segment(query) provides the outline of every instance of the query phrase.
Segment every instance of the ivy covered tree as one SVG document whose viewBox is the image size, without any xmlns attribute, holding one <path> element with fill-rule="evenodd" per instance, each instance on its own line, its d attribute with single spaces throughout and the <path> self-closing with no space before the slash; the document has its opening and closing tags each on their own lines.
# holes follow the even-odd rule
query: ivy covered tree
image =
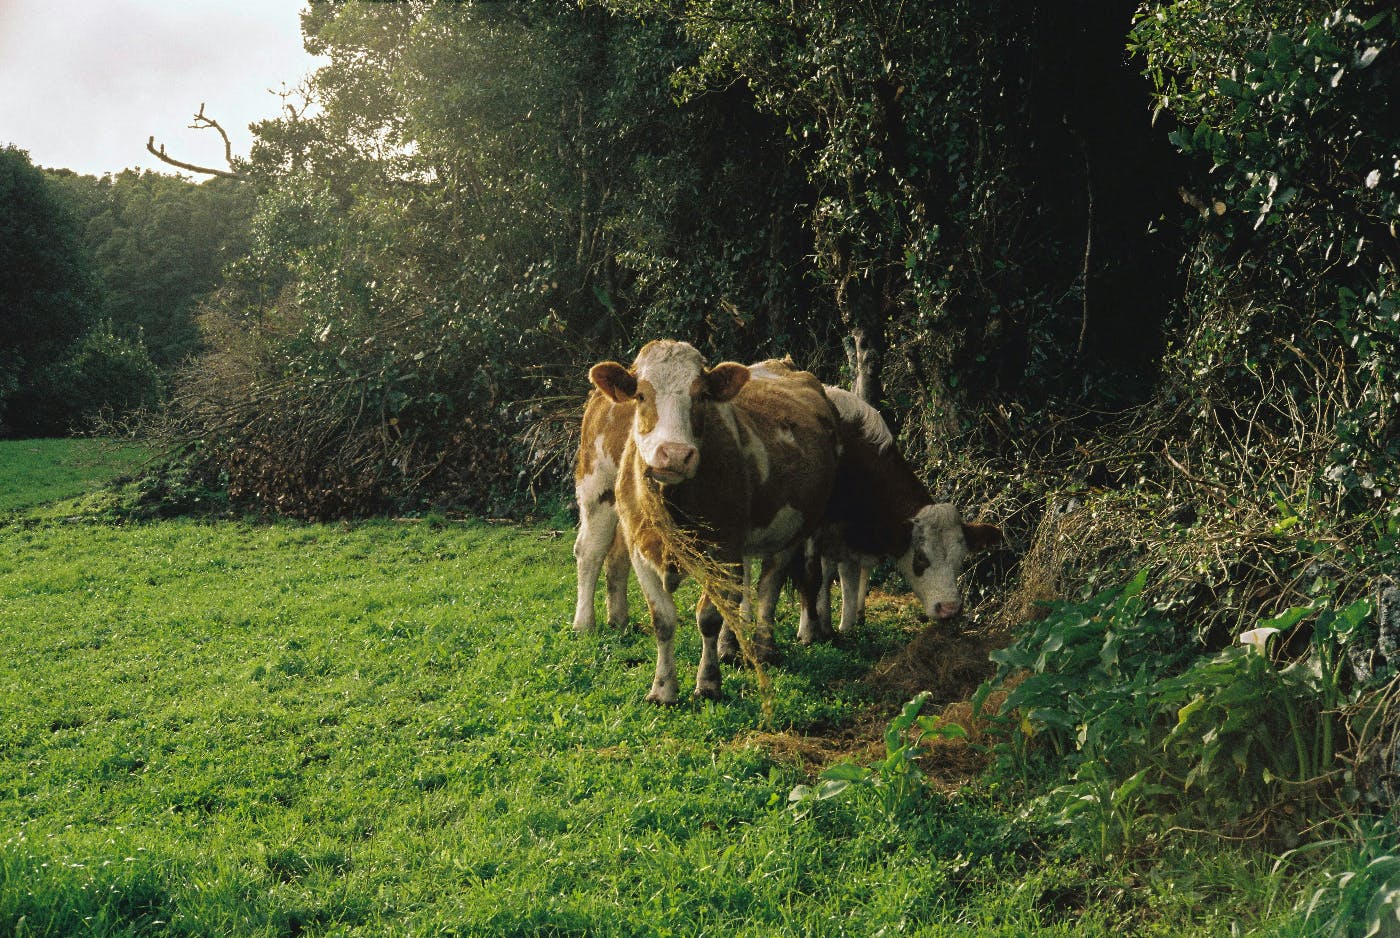
<svg viewBox="0 0 1400 938">
<path fill-rule="evenodd" d="M 1319 439 L 1330 448 L 1324 478 L 1355 509 L 1392 503 L 1400 487 L 1400 409 L 1395 394 L 1400 358 L 1400 239 L 1400 114 L 1394 106 L 1394 89 L 1400 86 L 1400 14 L 1386 4 L 1285 3 L 1265 0 L 1231 4 L 1191 0 L 1145 6 L 1136 22 L 1131 41 L 1153 83 L 1156 107 L 1177 121 L 1170 139 L 1195 162 L 1196 173 L 1181 194 L 1195 209 L 1196 249 L 1188 256 L 1192 275 L 1177 364 L 1181 393 L 1191 401 L 1203 449 L 1227 448 L 1242 427 L 1257 422 L 1270 427 L 1273 439 L 1256 445 Z M 1267 406 L 1259 416 L 1260 387 Z"/>
<path fill-rule="evenodd" d="M 990 397 L 1041 406 L 1047 399 L 1121 402 L 1146 396 L 1170 296 L 1174 243 L 1148 233 L 1174 187 L 1165 141 L 1152 142 L 1142 81 L 1123 60 L 1122 43 L 1134 6 L 1119 2 L 1095 2 L 1090 9 L 1018 0 L 990 3 L 707 2 L 682 4 L 659 0 L 609 0 L 614 10 L 675 21 L 698 51 L 694 63 L 677 70 L 675 85 L 690 102 L 736 84 L 751 89 L 756 107 L 786 125 L 792 155 L 811 189 L 804 220 L 812 237 L 815 275 L 847 334 L 851 377 L 871 400 L 885 399 L 891 419 L 934 417 L 915 445 L 959 429 L 958 409 Z"/>
</svg>

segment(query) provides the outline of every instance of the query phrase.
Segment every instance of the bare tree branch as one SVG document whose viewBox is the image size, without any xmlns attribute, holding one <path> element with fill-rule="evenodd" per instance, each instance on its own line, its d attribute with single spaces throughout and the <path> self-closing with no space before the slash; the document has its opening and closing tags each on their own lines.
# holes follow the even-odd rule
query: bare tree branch
<svg viewBox="0 0 1400 938">
<path fill-rule="evenodd" d="M 244 179 L 244 175 L 234 170 L 232 147 L 229 136 L 217 121 L 206 116 L 204 112 L 205 105 L 202 101 L 198 112 L 194 116 L 190 129 L 203 129 L 212 128 L 217 131 L 223 140 L 225 149 L 225 160 L 230 168 L 226 170 L 200 166 L 178 160 L 168 155 L 163 144 L 156 148 L 154 135 L 148 136 L 147 151 L 166 164 L 192 172 L 232 179 Z"/>
<path fill-rule="evenodd" d="M 233 155 L 231 142 L 229 136 L 218 122 L 204 115 L 205 102 L 201 102 L 200 109 L 194 116 L 190 129 L 200 129 L 213 128 L 218 132 L 224 143 L 225 151 L 225 160 L 231 170 L 233 166 Z"/>
</svg>

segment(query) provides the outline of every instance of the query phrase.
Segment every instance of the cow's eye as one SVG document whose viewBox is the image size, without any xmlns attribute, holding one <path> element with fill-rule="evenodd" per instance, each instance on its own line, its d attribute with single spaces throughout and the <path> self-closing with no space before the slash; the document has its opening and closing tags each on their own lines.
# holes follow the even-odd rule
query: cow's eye
<svg viewBox="0 0 1400 938">
<path fill-rule="evenodd" d="M 645 395 L 639 391 L 635 396 L 636 402 L 640 403 L 645 401 Z"/>
</svg>

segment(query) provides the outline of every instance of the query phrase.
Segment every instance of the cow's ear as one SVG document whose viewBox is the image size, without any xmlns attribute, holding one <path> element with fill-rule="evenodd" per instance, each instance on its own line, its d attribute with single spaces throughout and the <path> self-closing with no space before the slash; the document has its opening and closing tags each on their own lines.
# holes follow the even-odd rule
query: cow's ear
<svg viewBox="0 0 1400 938">
<path fill-rule="evenodd" d="M 990 548 L 1002 542 L 1003 535 L 999 528 L 991 524 L 971 523 L 962 523 L 962 530 L 969 549 L 974 552 Z"/>
<path fill-rule="evenodd" d="M 746 365 L 730 362 L 724 362 L 707 371 L 705 376 L 707 393 L 710 399 L 720 403 L 732 400 L 749 380 L 750 372 Z"/>
<path fill-rule="evenodd" d="M 615 403 L 620 403 L 631 400 L 635 397 L 637 386 L 637 378 L 623 366 L 615 362 L 610 361 L 594 365 L 589 371 L 589 380 Z"/>
</svg>

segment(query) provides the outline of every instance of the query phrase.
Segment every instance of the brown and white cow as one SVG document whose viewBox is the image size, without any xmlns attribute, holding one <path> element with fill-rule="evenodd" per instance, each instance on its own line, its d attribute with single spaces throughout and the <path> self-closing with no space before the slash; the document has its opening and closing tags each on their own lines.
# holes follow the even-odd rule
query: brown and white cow
<svg viewBox="0 0 1400 938">
<path fill-rule="evenodd" d="M 968 554 L 997 544 L 1003 535 L 994 525 L 965 523 L 952 503 L 936 503 L 897 448 L 889 428 L 876 409 L 849 391 L 829 386 L 824 391 L 838 413 L 842 455 L 826 523 L 815 539 L 815 550 L 824 562 L 823 595 L 833 566 L 839 571 L 842 594 L 841 632 L 848 632 L 863 615 L 869 572 L 879 559 L 892 557 L 929 617 L 947 619 L 958 615 L 962 606 L 957 580 Z M 815 637 L 831 637 L 829 600 L 825 594 L 817 601 L 821 613 Z"/>
<path fill-rule="evenodd" d="M 662 705 L 675 702 L 679 693 L 673 643 L 677 617 L 672 594 L 679 580 L 670 545 L 654 520 L 664 515 L 697 541 L 709 560 L 738 568 L 745 556 L 776 557 L 780 562 L 794 555 L 822 522 L 835 479 L 838 446 L 835 412 L 816 379 L 805 372 L 751 383 L 749 367 L 726 362 L 709 369 L 699 351 L 684 342 L 656 341 L 644 346 L 630 369 L 614 362 L 599 363 L 590 372 L 590 381 L 614 403 L 633 402 L 631 428 L 617 468 L 614 503 L 629 545 L 633 566 L 648 602 L 657 646 L 656 669 L 648 700 Z M 696 611 L 703 644 L 694 690 L 697 697 L 716 697 L 721 689 L 718 640 L 723 619 L 707 594 Z M 760 603 L 755 645 L 772 647 L 772 610 Z"/>
<path fill-rule="evenodd" d="M 574 547 L 576 562 L 577 590 L 573 629 L 581 634 L 596 627 L 594 596 L 600 575 L 606 570 L 606 605 L 608 626 L 619 629 L 625 628 L 628 621 L 627 587 L 631 569 L 629 552 L 618 522 L 614 489 L 618 466 L 632 426 L 635 405 L 631 399 L 617 402 L 596 388 L 589 394 L 582 422 L 580 442 L 575 464 L 575 493 L 580 520 Z M 789 359 L 773 359 L 749 365 L 750 380 L 738 394 L 741 407 L 745 396 L 758 393 L 756 381 L 781 380 L 807 374 L 798 371 Z M 738 650 L 727 628 L 721 637 L 721 659 L 732 661 Z M 779 582 L 774 578 L 772 595 L 764 594 L 760 602 L 776 605 Z M 743 584 L 749 586 L 748 563 L 744 565 Z M 748 615 L 746 595 L 744 613 Z"/>
</svg>

